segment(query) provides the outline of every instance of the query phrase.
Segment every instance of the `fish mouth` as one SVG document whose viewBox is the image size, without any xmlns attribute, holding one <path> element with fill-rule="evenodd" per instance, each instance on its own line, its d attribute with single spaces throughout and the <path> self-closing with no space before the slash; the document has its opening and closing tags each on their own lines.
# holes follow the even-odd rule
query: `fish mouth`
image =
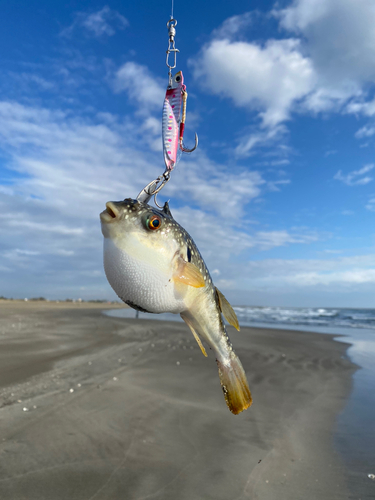
<svg viewBox="0 0 375 500">
<path fill-rule="evenodd" d="M 106 205 L 106 210 L 103 211 L 100 215 L 101 221 L 107 223 L 112 222 L 116 219 L 119 214 L 119 211 L 115 204 L 111 202 L 107 202 Z"/>
</svg>

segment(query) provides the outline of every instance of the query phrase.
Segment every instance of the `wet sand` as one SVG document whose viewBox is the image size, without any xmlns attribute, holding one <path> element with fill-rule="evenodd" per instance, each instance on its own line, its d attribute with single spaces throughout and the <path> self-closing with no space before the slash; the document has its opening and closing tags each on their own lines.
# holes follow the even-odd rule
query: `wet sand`
<svg viewBox="0 0 375 500">
<path fill-rule="evenodd" d="M 221 391 L 214 355 L 204 358 L 187 327 L 181 323 L 113 318 L 102 314 L 102 310 L 113 305 L 59 304 L 0 302 L 0 498 L 10 500 L 95 500 L 210 500 L 305 500 L 358 498 L 350 496 L 346 470 L 333 445 L 333 432 L 337 415 L 343 408 L 351 388 L 351 377 L 356 367 L 344 357 L 348 345 L 332 341 L 332 336 L 281 330 L 244 328 L 238 333 L 230 329 L 231 339 L 247 373 L 254 403 L 250 409 L 235 417 L 227 408 Z"/>
</svg>

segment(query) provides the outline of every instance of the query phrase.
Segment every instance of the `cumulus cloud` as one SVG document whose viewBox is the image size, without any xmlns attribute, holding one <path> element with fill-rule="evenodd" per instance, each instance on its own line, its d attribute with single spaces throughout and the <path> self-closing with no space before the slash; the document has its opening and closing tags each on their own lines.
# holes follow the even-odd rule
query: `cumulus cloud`
<svg viewBox="0 0 375 500">
<path fill-rule="evenodd" d="M 368 61 L 373 61 L 375 57 L 375 34 L 373 28 L 375 20 L 375 6 L 372 0 L 359 0 L 355 2 L 348 0 L 295 0 L 288 8 L 273 11 L 274 15 L 279 18 L 281 26 L 286 30 L 302 37 L 305 41 L 304 47 L 312 61 L 317 77 L 317 86 L 313 93 L 306 99 L 306 106 L 313 111 L 341 110 L 343 105 L 350 100 L 345 111 L 372 117 L 375 109 L 373 101 L 366 101 L 368 84 L 375 84 L 375 67 Z"/>
<path fill-rule="evenodd" d="M 366 209 L 370 211 L 375 212 L 375 197 L 373 197 L 369 199 L 366 205 Z"/>
<path fill-rule="evenodd" d="M 261 195 L 262 187 L 267 183 L 259 171 L 251 171 L 244 169 L 240 169 L 230 175 L 227 168 L 211 160 L 202 152 L 197 153 L 194 158 L 186 158 L 186 167 L 178 167 L 173 175 L 175 182 L 168 184 L 165 192 L 167 196 L 177 196 L 186 201 L 193 200 L 195 204 L 207 211 L 218 213 L 226 219 L 238 219 L 243 216 L 249 202 Z"/>
<path fill-rule="evenodd" d="M 330 259 L 265 259 L 261 261 L 249 261 L 242 269 L 242 277 L 239 273 L 233 276 L 239 288 L 247 280 L 251 280 L 254 289 L 265 289 L 278 290 L 282 289 L 295 290 L 307 290 L 311 288 L 316 288 L 322 290 L 331 290 L 338 286 L 349 289 L 354 286 L 360 286 L 375 283 L 375 254 L 348 257 L 337 257 Z"/>
<path fill-rule="evenodd" d="M 340 169 L 335 175 L 333 179 L 341 181 L 345 184 L 349 186 L 361 185 L 365 185 L 372 181 L 374 178 L 364 175 L 373 170 L 375 164 L 369 164 L 358 170 L 347 173 L 349 174 L 344 175 Z"/>
<path fill-rule="evenodd" d="M 375 115 L 375 100 L 365 101 L 361 100 L 363 101 L 354 101 L 349 103 L 347 107 L 348 114 L 349 113 L 358 114 L 362 114 L 365 116 L 371 117 Z"/>
<path fill-rule="evenodd" d="M 253 149 L 259 146 L 265 147 L 271 145 L 277 141 L 282 139 L 286 135 L 287 131 L 286 127 L 280 123 L 279 125 L 268 128 L 264 130 L 260 130 L 251 133 L 243 134 L 239 141 L 238 145 L 236 146 L 235 151 L 236 156 L 241 157 L 247 156 L 252 153 Z M 285 161 L 283 160 L 275 160 L 278 161 Z"/>
<path fill-rule="evenodd" d="M 237 219 L 236 224 L 229 220 L 225 220 L 218 218 L 216 214 L 209 213 L 199 210 L 189 208 L 185 206 L 183 209 L 172 210 L 178 220 L 190 233 L 195 238 L 203 252 L 204 256 L 209 260 L 212 268 L 220 268 L 228 259 L 231 255 L 238 255 L 249 249 L 264 250 L 269 250 L 273 248 L 295 244 L 308 244 L 320 239 L 320 237 L 316 232 L 304 230 L 291 230 L 257 231 L 251 227 L 251 220 L 244 226 L 241 220 Z M 220 252 L 216 252 L 219 247 Z"/>
<path fill-rule="evenodd" d="M 310 232 L 305 234 L 301 233 L 299 234 L 295 232 L 289 232 L 284 230 L 278 231 L 260 231 L 255 234 L 255 240 L 258 246 L 263 249 L 269 249 L 280 246 L 284 246 L 288 244 L 294 243 L 303 244 L 310 243 L 318 240 L 319 236 L 315 233 Z"/>
<path fill-rule="evenodd" d="M 268 187 L 270 191 L 276 191 L 276 192 L 280 191 L 280 186 L 287 185 L 291 183 L 292 182 L 288 179 L 282 179 L 284 180 L 280 180 L 272 181 L 268 182 Z"/>
<path fill-rule="evenodd" d="M 374 100 L 367 101 L 368 85 L 375 83 L 375 66 L 369 62 L 375 60 L 375 6 L 372 0 L 296 0 L 285 9 L 276 8 L 270 13 L 279 23 L 285 38 L 260 41 L 239 40 L 240 29 L 251 24 L 258 12 L 250 12 L 229 18 L 213 33 L 211 38 L 191 64 L 197 79 L 202 82 L 206 90 L 230 99 L 238 106 L 256 112 L 262 126 L 259 131 L 244 135 L 236 149 L 238 156 L 247 156 L 252 149 L 271 141 L 279 141 L 281 137 L 278 127 L 291 118 L 292 113 L 314 113 L 327 112 L 354 113 L 372 117 L 375 113 Z M 357 132 L 359 137 L 370 129 Z"/>
<path fill-rule="evenodd" d="M 235 35 L 239 35 L 240 31 L 252 25 L 258 16 L 258 12 L 255 11 L 251 12 L 247 12 L 240 15 L 236 15 L 226 19 L 218 29 L 214 30 L 213 35 L 216 38 L 222 38 L 226 39 L 231 38 Z"/>
<path fill-rule="evenodd" d="M 115 75 L 113 82 L 114 90 L 117 92 L 121 92 L 125 91 L 136 105 L 140 106 L 140 110 L 147 114 L 149 111 L 148 109 L 150 105 L 154 109 L 161 109 L 165 94 L 165 86 L 161 81 L 151 74 L 147 67 L 133 62 L 127 62 L 118 69 Z"/>
<path fill-rule="evenodd" d="M 11 189 L 6 186 L 0 200 L 0 208 L 3 243 L 2 250 L 2 260 L 8 269 L 9 279 L 3 286 L 7 286 L 8 293 L 20 293 L 19 283 L 22 279 L 22 293 L 30 295 L 33 289 L 56 296 L 84 294 L 76 285 L 87 286 L 85 297 L 98 297 L 102 294 L 108 294 L 101 265 L 100 230 L 98 215 L 108 199 L 119 199 L 131 194 L 135 196 L 142 187 L 142 181 L 131 173 L 138 170 L 143 171 L 146 178 L 154 178 L 151 156 L 146 154 L 140 155 L 128 146 L 132 143 L 131 129 L 125 125 L 104 125 L 95 119 L 67 116 L 65 112 L 25 106 L 12 102 L 0 102 L 0 146 L 8 161 L 8 183 Z M 14 248 L 21 250 L 22 254 L 13 252 Z"/>
<path fill-rule="evenodd" d="M 363 138 L 370 137 L 374 135 L 375 135 L 375 126 L 371 126 L 367 125 L 357 131 L 355 135 L 356 138 Z"/>
<path fill-rule="evenodd" d="M 122 30 L 126 28 L 129 24 L 128 20 L 118 12 L 105 5 L 101 10 L 89 13 L 87 12 L 80 12 L 76 14 L 75 19 L 72 25 L 62 31 L 60 35 L 68 37 L 77 29 L 84 30 L 88 34 L 97 38 L 104 36 L 113 36 L 118 29 Z"/>
<path fill-rule="evenodd" d="M 110 295 L 102 270 L 101 237 L 98 216 L 107 200 L 117 200 L 129 196 L 135 197 L 148 181 L 160 174 L 160 154 L 144 147 L 144 126 L 150 131 L 158 131 L 153 116 L 122 122 L 119 118 L 97 115 L 76 117 L 67 112 L 23 105 L 19 103 L 3 101 L 0 105 L 0 147 L 7 157 L 9 174 L 7 184 L 1 186 L 0 217 L 4 244 L 1 251 L 2 265 L 10 279 L 3 283 L 11 293 L 19 293 L 16 276 L 22 275 L 24 295 L 49 294 L 53 297 L 69 296 L 97 297 Z M 173 174 L 173 178 L 160 195 L 161 199 L 173 198 L 172 211 L 177 220 L 191 232 L 211 268 L 219 270 L 223 280 L 227 280 L 226 263 L 234 255 L 241 255 L 249 249 L 268 250 L 276 247 L 295 244 L 309 244 L 319 237 L 312 232 L 299 230 L 258 230 L 246 213 L 246 205 L 260 196 L 272 180 L 272 172 L 267 180 L 260 172 L 239 168 L 232 170 L 209 159 L 202 150 L 195 155 L 186 158 L 185 166 L 182 161 Z"/>
<path fill-rule="evenodd" d="M 17 288 L 13 276 L 23 272 L 23 290 L 26 295 L 53 289 L 53 296 L 77 294 L 87 297 L 98 297 L 102 293 L 108 296 L 109 291 L 102 272 L 101 239 L 98 215 L 103 209 L 106 201 L 137 195 L 147 182 L 159 175 L 160 152 L 156 154 L 144 147 L 142 126 L 98 116 L 75 117 L 63 111 L 26 106 L 19 103 L 3 101 L 0 105 L 0 147 L 9 159 L 8 166 L 9 171 L 8 184 L 1 186 L 0 215 L 4 245 L 1 253 L 3 265 L 13 282 L 7 282 L 10 291 Z M 200 152 L 194 159 L 190 158 L 186 167 L 180 166 L 176 169 L 173 182 L 169 183 L 162 194 L 163 198 L 172 195 L 179 208 L 173 211 L 194 235 L 198 226 L 197 241 L 203 251 L 208 254 L 219 245 L 223 248 L 220 263 L 231 254 L 256 245 L 269 247 L 288 243 L 288 237 L 262 234 L 251 236 L 240 228 L 246 205 L 260 194 L 266 182 L 259 172 L 246 170 L 235 172 L 215 163 Z M 156 129 L 156 122 L 150 117 L 142 122 L 149 130 Z M 83 289 L 75 289 L 77 282 L 82 284 Z"/>
<path fill-rule="evenodd" d="M 350 0 L 294 0 L 290 7 L 273 12 L 279 17 L 282 28 L 305 37 L 307 41 L 307 46 L 315 67 L 320 76 L 328 83 L 342 84 L 349 81 L 361 85 L 364 81 L 375 81 L 375 66 L 368 63 L 375 59 L 375 33 L 373 28 L 375 21 L 375 6 L 373 0 L 358 0 L 354 2 Z"/>
<path fill-rule="evenodd" d="M 50 293 L 55 296 L 109 297 L 110 291 L 102 270 L 101 238 L 98 215 L 107 200 L 137 195 L 146 182 L 160 174 L 163 168 L 160 153 L 160 113 L 166 84 L 154 76 L 147 67 L 133 62 L 127 62 L 104 78 L 121 100 L 125 94 L 134 108 L 128 108 L 125 116 L 107 112 L 105 106 L 95 109 L 99 100 L 84 100 L 76 92 L 65 109 L 59 80 L 44 73 L 44 78 L 22 72 L 20 78 L 28 87 L 54 91 L 61 96 L 53 101 L 53 109 L 8 100 L 0 102 L 0 144 L 6 178 L 0 186 L 0 219 L 2 229 L 1 270 L 9 277 L 1 281 L 9 293 L 19 293 L 19 282 L 25 295 Z M 230 166 L 200 148 L 190 157 L 186 155 L 173 174 L 173 179 L 160 194 L 159 201 L 172 197 L 172 212 L 194 237 L 209 265 L 224 287 L 249 289 L 258 287 L 299 290 L 301 286 L 326 286 L 337 283 L 365 284 L 367 271 L 375 268 L 374 264 L 341 259 L 338 266 L 331 261 L 266 260 L 264 266 L 259 260 L 261 253 L 290 245 L 308 245 L 328 237 L 310 229 L 261 225 L 250 212 L 249 203 L 262 200 L 264 192 L 276 191 L 291 181 L 279 176 L 274 169 L 253 170 L 234 161 Z M 245 157 L 261 146 L 267 146 L 286 138 L 286 122 L 297 112 L 339 111 L 373 117 L 373 101 L 367 99 L 364 82 L 372 80 L 370 73 L 353 72 L 353 76 L 337 83 L 317 60 L 306 24 L 289 19 L 285 9 L 277 14 L 283 30 L 279 39 L 249 41 L 246 37 L 256 14 L 250 13 L 227 19 L 203 48 L 198 58 L 202 65 L 193 68 L 209 90 L 227 99 L 256 119 L 237 133 L 236 157 Z M 112 36 L 116 30 L 125 28 L 127 23 L 106 7 L 96 13 L 77 15 L 73 29 L 98 38 Z M 71 50 L 70 60 L 60 61 L 59 75 L 87 89 L 90 84 L 82 71 L 99 72 L 105 66 L 109 72 L 115 63 L 101 64 L 95 59 Z M 361 169 L 347 173 L 338 171 L 336 179 L 351 186 L 368 183 L 372 166 L 367 165 Z M 256 162 L 257 166 L 276 167 L 288 162 L 286 155 L 274 156 L 275 147 L 266 162 Z M 329 15 L 329 0 L 320 14 L 311 9 L 311 23 L 319 23 Z M 357 137 L 371 137 L 372 124 L 357 131 Z M 40 93 L 34 101 L 28 94 L 23 102 L 42 102 Z M 367 210 L 374 210 L 374 198 L 369 196 Z M 290 8 L 296 8 L 304 2 L 294 2 Z"/>
<path fill-rule="evenodd" d="M 271 40 L 267 41 L 263 46 L 255 43 L 239 42 L 226 39 L 214 39 L 202 49 L 201 54 L 193 65 L 195 76 L 203 81 L 206 88 L 212 89 L 213 92 L 231 98 L 236 105 L 258 111 L 264 126 L 274 126 L 289 118 L 290 110 L 293 102 L 303 97 L 312 90 L 314 82 L 314 73 L 310 60 L 301 54 L 299 39 Z"/>
</svg>

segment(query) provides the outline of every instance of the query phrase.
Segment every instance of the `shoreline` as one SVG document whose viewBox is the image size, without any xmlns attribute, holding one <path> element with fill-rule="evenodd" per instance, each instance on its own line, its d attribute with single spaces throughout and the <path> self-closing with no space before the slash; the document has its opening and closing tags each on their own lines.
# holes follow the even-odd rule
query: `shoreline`
<svg viewBox="0 0 375 500">
<path fill-rule="evenodd" d="M 222 395 L 214 357 L 204 358 L 186 326 L 180 323 L 116 318 L 102 314 L 103 303 L 88 308 L 86 303 L 71 307 L 29 306 L 11 309 L 1 305 L 1 338 L 0 368 L 11 353 L 5 346 L 17 345 L 19 376 L 13 385 L 0 388 L 2 403 L 0 425 L 3 475 L 0 484 L 0 497 L 25 499 L 106 498 L 115 500 L 120 496 L 132 500 L 148 496 L 154 499 L 269 499 L 284 498 L 290 500 L 325 498 L 338 499 L 349 498 L 346 469 L 334 449 L 333 434 L 338 414 L 343 408 L 350 393 L 356 366 L 347 359 L 342 359 L 350 345 L 333 341 L 334 336 L 284 330 L 245 327 L 238 333 L 229 328 L 229 334 L 245 369 L 254 399 L 253 407 L 237 416 L 230 414 Z M 34 364 L 42 371 L 30 374 L 24 362 L 34 358 Z"/>
</svg>

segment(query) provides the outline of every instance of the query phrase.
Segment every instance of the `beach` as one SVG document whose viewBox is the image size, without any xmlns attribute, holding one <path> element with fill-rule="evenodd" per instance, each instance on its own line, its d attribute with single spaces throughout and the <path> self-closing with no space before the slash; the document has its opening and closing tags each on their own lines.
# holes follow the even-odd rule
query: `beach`
<svg viewBox="0 0 375 500">
<path fill-rule="evenodd" d="M 333 336 L 294 331 L 260 328 L 228 329 L 229 335 L 246 371 L 254 402 L 251 408 L 237 416 L 231 414 L 225 404 L 212 351 L 206 359 L 202 354 L 187 326 L 181 323 L 117 318 L 104 315 L 102 310 L 122 307 L 111 304 L 20 302 L 0 302 L 0 453 L 0 499 L 141 500 L 193 500 L 285 499 L 289 500 L 370 498 L 371 480 L 356 497 L 351 490 L 350 475 L 334 445 L 333 435 L 338 415 L 344 407 L 352 387 L 352 376 L 357 368 L 345 355 L 348 345 L 333 341 Z"/>
</svg>

